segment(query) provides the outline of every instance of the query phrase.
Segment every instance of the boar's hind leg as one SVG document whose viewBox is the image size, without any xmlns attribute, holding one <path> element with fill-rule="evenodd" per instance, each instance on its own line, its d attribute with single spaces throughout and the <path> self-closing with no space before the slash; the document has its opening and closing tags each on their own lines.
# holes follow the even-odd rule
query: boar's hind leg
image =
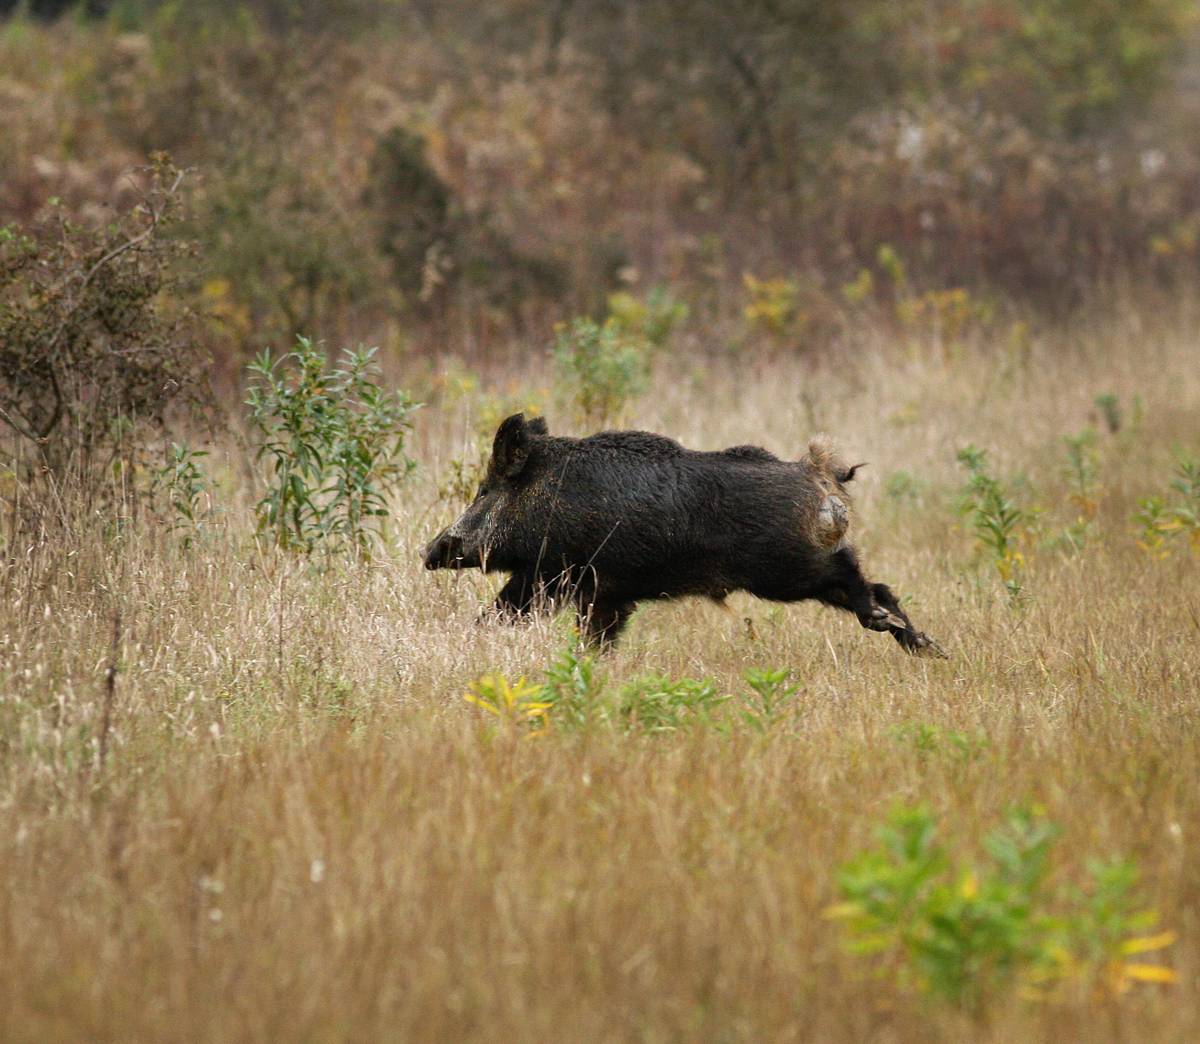
<svg viewBox="0 0 1200 1044">
<path fill-rule="evenodd" d="M 597 601 L 579 607 L 579 623 L 581 635 L 590 643 L 605 646 L 615 642 L 636 607 L 634 602 L 615 603 L 602 601 Z"/>
<path fill-rule="evenodd" d="M 844 547 L 833 554 L 835 572 L 827 587 L 816 596 L 828 604 L 854 612 L 863 627 L 874 631 L 889 632 L 905 651 L 916 654 L 922 653 L 945 657 L 945 653 L 933 638 L 916 630 L 887 584 L 867 582 L 851 547 Z"/>
</svg>

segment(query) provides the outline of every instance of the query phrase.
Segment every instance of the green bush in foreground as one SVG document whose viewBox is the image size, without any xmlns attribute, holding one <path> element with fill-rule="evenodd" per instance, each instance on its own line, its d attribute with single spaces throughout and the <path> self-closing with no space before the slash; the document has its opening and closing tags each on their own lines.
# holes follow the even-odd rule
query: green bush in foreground
<svg viewBox="0 0 1200 1044">
<path fill-rule="evenodd" d="M 1142 936 L 1157 921 L 1155 912 L 1139 908 L 1134 889 L 1138 874 L 1132 862 L 1089 860 L 1084 887 L 1052 881 L 1048 857 L 1059 832 L 1057 826 L 1035 812 L 1017 809 L 983 838 L 984 859 L 954 861 L 938 839 L 938 825 L 928 807 L 897 807 L 877 831 L 877 844 L 843 866 L 838 877 L 842 901 L 829 908 L 827 915 L 843 923 L 850 952 L 876 959 L 879 975 L 893 979 L 901 986 L 977 1011 L 987 999 L 1015 986 L 1029 999 L 1048 999 L 1072 982 L 1124 992 L 1137 982 L 1174 982 L 1174 971 L 1164 966 L 1129 959 L 1171 945 L 1174 932 Z"/>
</svg>

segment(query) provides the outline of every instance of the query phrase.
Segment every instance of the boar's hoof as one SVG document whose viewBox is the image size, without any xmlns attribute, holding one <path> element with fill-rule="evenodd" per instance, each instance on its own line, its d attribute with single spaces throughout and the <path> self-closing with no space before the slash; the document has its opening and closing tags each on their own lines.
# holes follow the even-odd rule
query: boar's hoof
<svg viewBox="0 0 1200 1044">
<path fill-rule="evenodd" d="M 922 632 L 908 629 L 900 631 L 893 632 L 897 640 L 906 651 L 911 654 L 943 659 L 949 659 L 948 655 L 936 640 Z"/>
<path fill-rule="evenodd" d="M 878 604 L 874 604 L 865 618 L 859 620 L 865 628 L 876 631 L 890 631 L 895 632 L 911 630 L 908 622 L 893 612 Z"/>
</svg>

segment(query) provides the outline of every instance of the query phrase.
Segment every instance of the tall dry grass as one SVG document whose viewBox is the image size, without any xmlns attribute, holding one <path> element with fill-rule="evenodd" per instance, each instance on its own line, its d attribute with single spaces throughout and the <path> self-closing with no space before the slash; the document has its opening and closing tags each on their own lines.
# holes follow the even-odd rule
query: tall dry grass
<svg viewBox="0 0 1200 1044">
<path fill-rule="evenodd" d="M 455 509 L 437 498 L 438 477 L 473 438 L 477 401 L 426 409 L 412 450 L 424 466 L 398 501 L 386 552 L 371 563 L 318 571 L 254 547 L 245 462 L 233 446 L 218 446 L 219 525 L 188 548 L 150 519 L 101 519 L 9 548 L 0 613 L 0 1036 L 7 1040 L 839 1040 L 1196 1039 L 1200 1034 L 1200 864 L 1200 562 L 1182 550 L 1157 561 L 1137 547 L 1129 520 L 1137 498 L 1166 489 L 1174 448 L 1200 450 L 1200 376 L 1194 315 L 1120 322 L 965 354 L 877 342 L 820 369 L 780 360 L 664 366 L 627 419 L 705 448 L 751 441 L 796 456 L 815 425 L 837 434 L 850 458 L 871 461 L 858 486 L 858 539 L 871 573 L 909 597 L 912 617 L 950 650 L 948 662 L 917 660 L 833 610 L 734 599 L 732 616 L 695 602 L 645 607 L 600 668 L 614 683 L 646 671 L 710 678 L 735 693 L 747 667 L 790 667 L 802 688 L 794 717 L 768 734 L 700 729 L 660 737 L 554 730 L 534 741 L 493 733 L 461 693 L 484 671 L 536 675 L 567 637 L 567 619 L 510 628 L 473 623 L 492 580 L 421 572 L 417 548 Z M 1002 995 L 974 1019 L 905 992 L 845 948 L 826 917 L 839 864 L 870 843 L 873 827 L 897 799 L 928 801 L 962 845 L 984 832 L 1011 802 L 1039 802 L 1063 829 L 1054 871 L 1067 874 L 1092 852 L 1136 858 L 1146 901 L 1180 937 L 1167 955 L 1180 983 L 1114 997 L 1083 992 L 1042 1004 Z M 967 441 L 991 449 L 996 473 L 1028 477 L 1018 495 L 1043 509 L 1029 547 L 1024 604 L 1014 608 L 986 565 L 973 565 L 972 538 L 953 506 L 964 479 L 953 455 Z M 1055 530 L 1071 522 L 1060 437 L 1096 423 L 1094 396 L 1118 394 L 1128 422 L 1100 439 L 1098 535 L 1077 554 L 1049 546 Z M 914 721 L 987 737 L 979 757 L 964 760 L 916 750 L 896 727 Z M 105 684 L 116 612 L 120 632 L 111 704 Z M 887 479 L 902 469 L 914 480 L 889 497 Z M 544 386 L 543 372 L 509 376 Z"/>
</svg>

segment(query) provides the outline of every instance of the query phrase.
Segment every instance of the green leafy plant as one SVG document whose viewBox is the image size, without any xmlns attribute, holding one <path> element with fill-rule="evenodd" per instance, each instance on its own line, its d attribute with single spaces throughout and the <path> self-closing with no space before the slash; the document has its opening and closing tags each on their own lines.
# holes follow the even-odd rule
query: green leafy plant
<svg viewBox="0 0 1200 1044">
<path fill-rule="evenodd" d="M 944 728 L 935 724 L 918 721 L 908 721 L 889 728 L 889 735 L 899 745 L 911 748 L 921 757 L 940 755 L 960 762 L 974 761 L 986 751 L 989 745 L 987 737 L 981 733 L 970 733 Z"/>
<path fill-rule="evenodd" d="M 655 733 L 673 732 L 692 724 L 716 724 L 715 716 L 729 697 L 719 693 L 712 681 L 686 678 L 674 680 L 660 675 L 648 675 L 637 679 L 622 688 L 617 695 L 616 710 L 619 722 L 627 729 Z"/>
<path fill-rule="evenodd" d="M 792 672 L 787 669 L 764 669 L 752 668 L 745 673 L 745 680 L 751 691 L 750 706 L 742 712 L 742 718 L 753 730 L 764 733 L 776 726 L 790 713 L 799 690 L 799 686 L 788 684 Z"/>
<path fill-rule="evenodd" d="M 573 639 L 566 643 L 545 671 L 541 692 L 555 723 L 570 729 L 585 729 L 595 724 L 609 721 L 609 709 L 602 697 L 603 686 L 597 674 L 594 657 L 581 652 L 577 642 Z"/>
<path fill-rule="evenodd" d="M 1028 514 L 1014 503 L 1003 484 L 988 472 L 986 451 L 969 444 L 958 451 L 957 460 L 970 473 L 963 497 L 963 512 L 969 519 L 975 532 L 978 547 L 990 557 L 1010 597 L 1015 600 L 1020 596 L 1025 559 L 1017 543 L 1021 528 L 1028 520 Z"/>
<path fill-rule="evenodd" d="M 250 365 L 251 385 L 247 400 L 252 420 L 262 439 L 257 458 L 269 460 L 268 490 L 257 506 L 259 532 L 269 534 L 279 547 L 308 553 L 318 548 L 330 552 L 352 551 L 368 557 L 379 536 L 375 523 L 388 514 L 386 498 L 416 465 L 403 452 L 415 404 L 404 394 L 385 391 L 375 380 L 374 349 L 345 352 L 341 368 L 330 368 L 323 353 L 307 338 L 299 337 L 294 351 L 276 361 L 266 351 Z"/>
<path fill-rule="evenodd" d="M 1140 500 L 1134 519 L 1138 526 L 1138 545 L 1153 557 L 1165 559 L 1170 550 L 1168 541 L 1183 537 L 1192 553 L 1200 553 L 1200 462 L 1190 457 L 1181 457 L 1176 461 L 1175 478 L 1169 483 L 1174 495 L 1170 500 L 1161 496 L 1153 496 Z"/>
<path fill-rule="evenodd" d="M 1200 553 L 1200 461 L 1190 458 L 1180 458 L 1176 465 L 1176 478 L 1170 483 L 1171 487 L 1179 496 L 1178 502 L 1171 508 L 1173 531 L 1185 536 L 1192 551 Z"/>
<path fill-rule="evenodd" d="M 1051 881 L 1049 856 L 1059 828 L 1035 811 L 1016 809 L 982 839 L 983 858 L 955 861 L 938 839 L 938 824 L 926 806 L 898 806 L 877 830 L 877 844 L 843 866 L 837 876 L 841 900 L 826 913 L 843 924 L 850 952 L 876 958 L 880 974 L 892 977 L 902 987 L 978 1012 L 986 1000 L 1016 986 L 1031 998 L 1047 998 L 1068 982 L 1104 983 L 1119 993 L 1138 981 L 1171 982 L 1175 977 L 1168 967 L 1129 961 L 1128 957 L 1166 947 L 1174 934 L 1142 935 L 1156 921 L 1155 913 L 1140 908 L 1135 895 L 1136 868 L 1128 862 L 1088 862 L 1083 885 Z"/>
<path fill-rule="evenodd" d="M 1099 458 L 1096 448 L 1097 435 L 1093 429 L 1088 428 L 1078 434 L 1063 437 L 1067 460 L 1062 472 L 1070 490 L 1069 501 L 1076 511 L 1076 517 L 1063 532 L 1063 539 L 1072 547 L 1079 548 L 1095 537 L 1096 519 L 1101 491 L 1099 480 Z"/>
<path fill-rule="evenodd" d="M 1132 517 L 1137 526 L 1136 544 L 1151 557 L 1158 559 L 1165 558 L 1169 554 L 1168 537 L 1173 533 L 1172 526 L 1173 520 L 1165 499 L 1160 496 L 1152 496 L 1138 500 L 1138 509 Z"/>
<path fill-rule="evenodd" d="M 544 671 L 539 699 L 547 704 L 547 715 L 558 726 L 572 731 L 601 726 L 659 734 L 697 725 L 725 729 L 728 723 L 721 710 L 732 697 L 720 693 L 711 681 L 650 674 L 636 679 L 615 690 L 607 686 L 597 670 L 596 661 L 573 641 L 566 643 Z M 790 684 L 790 669 L 751 669 L 744 675 L 750 692 L 739 718 L 749 728 L 762 734 L 783 723 L 793 711 L 800 686 Z"/>
<path fill-rule="evenodd" d="M 580 318 L 558 329 L 554 350 L 554 357 L 562 382 L 588 421 L 602 422 L 617 415 L 629 399 L 641 393 L 645 386 L 649 371 L 648 344 L 642 336 L 632 334 L 612 319 L 600 325 L 589 319 Z"/>
<path fill-rule="evenodd" d="M 673 331 L 686 321 L 689 311 L 687 304 L 674 297 L 667 288 L 660 286 L 652 288 L 645 298 L 639 298 L 626 290 L 609 295 L 607 302 L 610 320 L 615 322 L 621 329 L 643 339 L 655 348 L 661 348 L 667 341 Z"/>
<path fill-rule="evenodd" d="M 211 510 L 212 502 L 210 484 L 203 467 L 203 459 L 209 456 L 207 452 L 194 450 L 184 444 L 170 443 L 167 463 L 157 470 L 154 480 L 155 490 L 165 497 L 171 511 L 171 530 L 183 533 L 184 547 L 190 546 L 193 534 L 200 529 Z"/>
<path fill-rule="evenodd" d="M 900 470 L 887 475 L 884 482 L 884 492 L 887 497 L 895 501 L 915 501 L 920 499 L 926 484 L 918 477 L 907 471 Z"/>
</svg>

